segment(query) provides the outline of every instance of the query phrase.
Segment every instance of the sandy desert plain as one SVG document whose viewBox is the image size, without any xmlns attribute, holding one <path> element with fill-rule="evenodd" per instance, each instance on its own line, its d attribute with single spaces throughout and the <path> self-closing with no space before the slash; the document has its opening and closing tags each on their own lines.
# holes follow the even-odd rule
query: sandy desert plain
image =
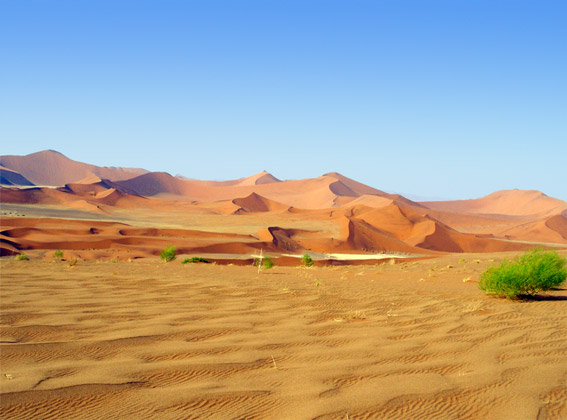
<svg viewBox="0 0 567 420">
<path fill-rule="evenodd" d="M 524 301 L 491 298 L 478 289 L 479 275 L 489 267 L 535 247 L 551 248 L 567 258 L 567 203 L 537 191 L 499 191 L 479 199 L 419 203 L 366 186 L 335 172 L 308 180 L 281 181 L 266 172 L 233 181 L 199 181 L 136 169 L 99 167 L 71 160 L 56 152 L 46 151 L 26 156 L 1 156 L 0 291 L 1 318 L 0 349 L 1 418 L 17 419 L 98 419 L 102 418 L 235 419 L 567 419 L 567 285 Z M 259 271 L 252 263 L 258 252 L 273 257 L 275 267 Z M 178 258 L 168 263 L 160 262 L 159 253 L 167 245 L 177 246 Z M 191 255 L 209 258 L 212 264 L 180 264 Z M 315 257 L 314 267 L 302 267 L 299 257 L 306 252 Z M 54 258 L 55 249 L 62 249 L 64 258 Z M 15 260 L 23 252 L 30 260 Z"/>
</svg>

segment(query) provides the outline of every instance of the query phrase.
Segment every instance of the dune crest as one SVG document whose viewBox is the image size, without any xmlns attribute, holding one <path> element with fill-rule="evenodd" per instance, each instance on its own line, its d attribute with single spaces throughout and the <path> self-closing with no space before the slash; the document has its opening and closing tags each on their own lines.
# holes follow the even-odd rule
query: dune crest
<svg viewBox="0 0 567 420">
<path fill-rule="evenodd" d="M 262 212 L 279 211 L 287 210 L 290 206 L 270 200 L 256 193 L 252 193 L 246 197 L 233 199 L 232 201 L 235 205 L 239 206 L 241 211 L 252 213 Z"/>
</svg>

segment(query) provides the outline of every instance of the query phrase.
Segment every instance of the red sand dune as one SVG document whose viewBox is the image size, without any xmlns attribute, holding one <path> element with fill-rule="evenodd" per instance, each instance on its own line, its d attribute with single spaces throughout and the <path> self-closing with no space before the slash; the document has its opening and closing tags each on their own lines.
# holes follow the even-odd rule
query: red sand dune
<svg viewBox="0 0 567 420">
<path fill-rule="evenodd" d="M 461 213 L 484 214 L 495 214 L 511 216 L 533 216 L 540 217 L 549 216 L 567 211 L 567 202 L 547 196 L 541 192 L 532 190 L 502 190 L 478 199 L 451 201 L 425 202 L 421 204 L 431 209 Z"/>
<path fill-rule="evenodd" d="M 519 250 L 528 248 L 525 244 L 512 243 L 465 233 L 458 232 L 446 225 L 424 214 L 420 214 L 409 208 L 403 208 L 393 203 L 391 205 L 377 209 L 370 209 L 362 207 L 355 207 L 350 210 L 352 215 L 349 219 L 353 221 L 361 221 L 363 226 L 372 227 L 379 231 L 381 235 L 385 234 L 402 242 L 407 246 L 414 247 L 413 252 L 418 248 L 426 250 L 449 252 L 483 252 Z M 381 243 L 376 239 L 372 239 L 368 246 L 373 243 Z M 395 250 L 405 252 L 398 248 Z"/>
<path fill-rule="evenodd" d="M 269 174 L 263 173 L 236 181 L 217 182 L 213 181 L 186 180 L 177 178 L 165 173 L 148 173 L 132 179 L 117 182 L 118 185 L 125 187 L 143 196 L 201 202 L 206 202 L 235 199 L 254 193 L 289 206 L 308 209 L 321 209 L 340 206 L 363 196 L 370 197 L 383 198 L 419 207 L 420 205 L 397 195 L 391 195 L 364 185 L 336 173 L 327 174 L 317 178 L 287 181 L 279 181 Z M 385 204 L 384 199 L 378 205 Z"/>
<path fill-rule="evenodd" d="M 282 211 L 287 210 L 290 206 L 270 200 L 255 193 L 252 193 L 246 197 L 233 199 L 232 201 L 235 205 L 239 206 L 239 212 L 255 213 L 259 212 Z"/>
<path fill-rule="evenodd" d="M 80 180 L 89 176 L 95 175 L 101 178 L 113 180 L 114 181 L 128 179 L 147 172 L 146 170 L 137 168 L 105 167 L 101 167 L 71 160 L 62 154 L 52 150 L 47 150 L 23 156 L 18 156 L 8 155 L 0 156 L 0 165 L 4 166 L 18 172 L 30 181 L 36 185 L 47 186 L 59 186 Z"/>
<path fill-rule="evenodd" d="M 183 250 L 193 249 L 202 252 L 249 253 L 260 247 L 272 251 L 301 252 L 305 251 L 358 253 L 397 252 L 412 254 L 428 254 L 440 252 L 485 252 L 519 250 L 530 246 L 519 242 L 567 244 L 567 204 L 536 191 L 502 191 L 474 200 L 417 203 L 398 195 L 389 194 L 355 181 L 335 172 L 311 179 L 282 181 L 264 171 L 249 177 L 226 181 L 204 181 L 175 177 L 163 172 L 144 173 L 129 179 L 111 180 L 95 174 L 93 168 L 108 170 L 115 175 L 134 174 L 120 168 L 101 168 L 72 161 L 55 152 L 48 151 L 22 157 L 1 157 L 10 162 L 47 162 L 46 166 L 34 168 L 46 177 L 64 178 L 68 177 L 79 178 L 58 188 L 1 188 L 2 203 L 51 205 L 75 208 L 94 213 L 112 214 L 118 209 L 149 209 L 167 223 L 169 217 L 176 219 L 182 214 L 199 217 L 199 228 L 214 230 L 202 220 L 215 224 L 215 217 L 230 217 L 251 216 L 247 221 L 234 219 L 235 227 L 254 226 L 238 232 L 254 233 L 260 224 L 266 223 L 255 238 L 234 238 L 227 233 L 215 238 L 213 242 L 202 242 L 203 238 L 211 239 L 211 235 L 202 232 L 201 242 L 188 244 L 184 234 L 168 230 L 139 232 L 135 237 L 114 230 L 104 237 L 72 238 L 72 242 L 99 249 L 116 245 L 143 249 L 152 255 L 167 241 L 179 241 Z M 63 247 L 60 231 L 29 226 L 38 230 L 22 231 L 17 242 L 14 230 L 4 242 L 7 248 Z M 52 241 L 47 240 L 49 235 L 55 235 Z M 230 231 L 230 221 L 225 230 Z"/>
</svg>

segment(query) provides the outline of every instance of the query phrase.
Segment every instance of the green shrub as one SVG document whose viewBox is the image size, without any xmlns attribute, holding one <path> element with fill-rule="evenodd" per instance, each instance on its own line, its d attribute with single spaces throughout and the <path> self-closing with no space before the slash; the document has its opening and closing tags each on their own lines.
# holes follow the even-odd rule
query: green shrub
<svg viewBox="0 0 567 420">
<path fill-rule="evenodd" d="M 302 264 L 307 267 L 309 267 L 313 266 L 314 262 L 312 258 L 309 254 L 304 254 L 302 258 Z"/>
<path fill-rule="evenodd" d="M 210 263 L 211 261 L 207 259 L 200 257 L 194 257 L 190 258 L 186 258 L 186 259 L 182 261 L 182 264 L 193 263 Z"/>
<path fill-rule="evenodd" d="M 162 250 L 160 254 L 162 261 L 166 262 L 170 262 L 176 259 L 176 247 L 174 246 L 169 246 Z"/>
<path fill-rule="evenodd" d="M 536 250 L 517 257 L 513 260 L 503 262 L 500 266 L 492 267 L 485 271 L 481 276 L 479 283 L 479 287 L 488 294 L 501 297 L 514 298 L 525 296 L 532 296 L 541 291 L 547 290 L 560 286 L 567 278 L 566 261 L 555 252 L 544 252 L 540 250 Z"/>
<path fill-rule="evenodd" d="M 59 259 L 60 261 L 63 257 L 63 251 L 59 249 L 58 249 L 54 252 L 53 257 L 55 259 Z"/>
<path fill-rule="evenodd" d="M 18 260 L 27 261 L 29 260 L 29 256 L 28 256 L 23 252 L 17 255 L 16 255 L 15 259 Z"/>
<path fill-rule="evenodd" d="M 262 265 L 263 270 L 264 269 L 270 269 L 274 266 L 274 262 L 273 262 L 272 258 L 268 257 L 264 257 Z"/>
</svg>

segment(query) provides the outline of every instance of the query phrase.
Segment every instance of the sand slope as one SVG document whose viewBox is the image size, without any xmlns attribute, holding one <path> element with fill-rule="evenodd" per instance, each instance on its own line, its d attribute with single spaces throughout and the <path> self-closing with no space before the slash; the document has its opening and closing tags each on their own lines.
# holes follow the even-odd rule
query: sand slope
<svg viewBox="0 0 567 420">
<path fill-rule="evenodd" d="M 254 267 L 166 264 L 156 262 L 67 264 L 35 261 L 0 261 L 2 311 L 0 335 L 2 417 L 13 419 L 92 419 L 96 418 L 225 419 L 459 419 L 484 420 L 535 419 L 561 420 L 567 418 L 567 326 L 567 291 L 563 289 L 529 303 L 486 298 L 475 284 L 479 274 L 491 264 L 483 255 L 466 255 L 465 263 L 452 256 L 409 264 L 372 267 L 278 268 L 259 274 Z"/>
<path fill-rule="evenodd" d="M 18 172 L 0 165 L 0 185 L 5 185 L 9 186 L 13 185 L 24 186 L 33 186 L 34 184 L 27 179 Z"/>
</svg>

